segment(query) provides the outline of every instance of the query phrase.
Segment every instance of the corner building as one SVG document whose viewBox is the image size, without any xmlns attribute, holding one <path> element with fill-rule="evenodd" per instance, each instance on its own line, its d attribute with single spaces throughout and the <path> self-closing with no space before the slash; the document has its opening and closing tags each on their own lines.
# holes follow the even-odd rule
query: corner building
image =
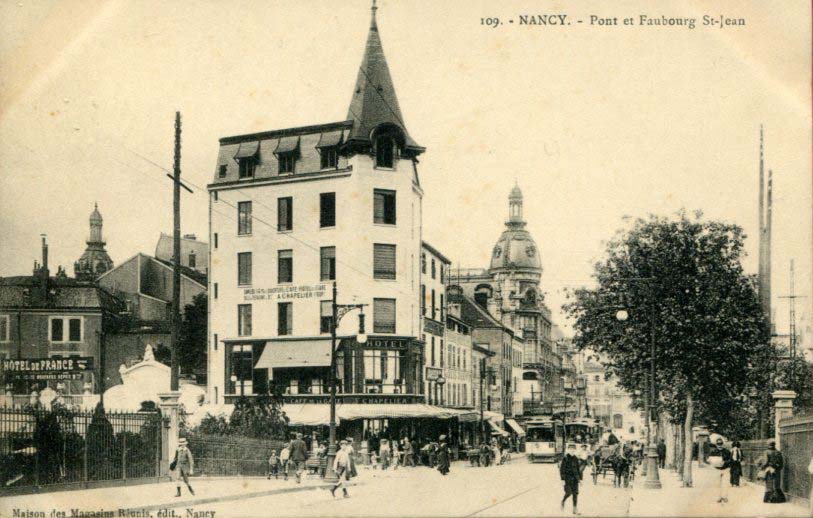
<svg viewBox="0 0 813 518">
<path fill-rule="evenodd" d="M 424 401 L 420 292 L 422 197 L 416 159 L 425 150 L 414 141 L 405 126 L 383 51 L 374 8 L 367 43 L 345 121 L 222 138 L 213 182 L 209 185 L 210 245 L 209 400 L 215 403 L 231 402 L 240 394 L 248 396 L 266 391 L 272 381 L 284 391 L 286 403 L 327 403 L 329 391 L 331 304 L 333 281 L 338 286 L 338 304 L 365 304 L 367 343 L 358 342 L 358 310 L 344 316 L 338 328 L 337 371 L 341 403 L 411 403 Z"/>
</svg>

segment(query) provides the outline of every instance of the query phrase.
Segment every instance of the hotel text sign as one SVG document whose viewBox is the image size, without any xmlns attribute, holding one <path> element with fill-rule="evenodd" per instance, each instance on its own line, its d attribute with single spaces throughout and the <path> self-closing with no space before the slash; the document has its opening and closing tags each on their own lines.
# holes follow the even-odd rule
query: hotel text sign
<svg viewBox="0 0 813 518">
<path fill-rule="evenodd" d="M 317 285 L 282 286 L 278 286 L 271 288 L 248 288 L 244 289 L 244 300 L 248 301 L 265 300 L 283 300 L 292 299 L 319 298 L 323 297 L 326 291 L 326 284 L 315 284 Z"/>
<path fill-rule="evenodd" d="M 93 357 L 76 357 L 72 358 L 46 358 L 9 360 L 2 360 L 2 371 L 13 377 L 34 380 L 61 380 L 82 379 L 82 373 L 93 370 Z"/>
</svg>

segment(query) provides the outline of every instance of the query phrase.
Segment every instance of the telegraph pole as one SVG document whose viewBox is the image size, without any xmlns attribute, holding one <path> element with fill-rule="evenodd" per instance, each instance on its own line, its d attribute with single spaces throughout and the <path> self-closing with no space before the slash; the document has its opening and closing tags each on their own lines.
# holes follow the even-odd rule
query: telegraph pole
<svg viewBox="0 0 813 518">
<path fill-rule="evenodd" d="M 794 259 L 790 260 L 790 290 L 789 295 L 779 296 L 780 299 L 788 299 L 789 303 L 789 356 L 791 364 L 791 384 L 795 383 L 795 362 L 798 340 L 796 326 L 796 319 L 795 300 L 798 298 L 806 298 L 795 294 Z"/>
<path fill-rule="evenodd" d="M 180 191 L 181 187 L 191 193 L 191 189 L 181 182 L 181 169 L 180 165 L 181 155 L 181 119 L 180 112 L 176 112 L 175 125 L 174 160 L 172 175 L 167 174 L 173 181 L 173 294 L 171 316 L 171 391 L 177 391 L 179 387 L 178 377 L 179 373 L 178 352 L 180 328 L 181 324 L 180 305 L 180 239 L 181 235 L 180 212 Z"/>
</svg>

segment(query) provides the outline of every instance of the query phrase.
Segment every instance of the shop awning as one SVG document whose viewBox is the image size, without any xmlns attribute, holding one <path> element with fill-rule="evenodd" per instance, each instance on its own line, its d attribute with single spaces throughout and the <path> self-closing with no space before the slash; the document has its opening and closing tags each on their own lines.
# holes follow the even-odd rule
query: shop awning
<svg viewBox="0 0 813 518">
<path fill-rule="evenodd" d="M 493 421 L 489 420 L 488 422 L 494 434 L 495 433 L 504 436 L 509 436 L 509 434 Z"/>
<path fill-rule="evenodd" d="M 342 129 L 337 131 L 327 132 L 320 134 L 320 139 L 316 147 L 319 148 L 327 147 L 331 147 L 339 145 L 342 141 Z"/>
<path fill-rule="evenodd" d="M 479 413 L 474 411 L 458 410 L 459 414 L 457 416 L 460 422 L 474 422 L 479 421 L 480 417 Z"/>
<path fill-rule="evenodd" d="M 268 341 L 254 369 L 268 368 L 266 369 L 293 367 L 330 367 L 330 354 L 331 344 L 329 340 L 320 340 L 273 341 Z"/>
<path fill-rule="evenodd" d="M 423 404 L 343 404 L 337 407 L 337 415 L 343 420 L 364 419 L 414 418 L 428 418 L 447 419 L 458 416 L 454 410 Z"/>
<path fill-rule="evenodd" d="M 237 159 L 252 157 L 256 156 L 259 150 L 259 141 L 254 141 L 250 142 L 242 142 L 239 147 L 237 152 L 233 158 Z"/>
<path fill-rule="evenodd" d="M 518 436 L 522 437 L 526 435 L 525 431 L 522 428 L 514 419 L 508 419 L 504 420 L 509 426 Z"/>
<path fill-rule="evenodd" d="M 490 411 L 485 411 L 483 412 L 485 420 L 500 422 L 504 420 L 504 415 L 501 413 Z"/>
<path fill-rule="evenodd" d="M 298 149 L 299 145 L 299 136 L 294 136 L 290 137 L 283 137 L 279 139 L 277 146 L 274 152 L 276 154 L 285 153 L 289 153 L 294 151 Z"/>
<path fill-rule="evenodd" d="M 326 404 L 285 404 L 282 409 L 289 419 L 289 425 L 310 426 L 330 425 L 330 407 Z M 337 414 L 337 424 L 339 420 Z"/>
</svg>

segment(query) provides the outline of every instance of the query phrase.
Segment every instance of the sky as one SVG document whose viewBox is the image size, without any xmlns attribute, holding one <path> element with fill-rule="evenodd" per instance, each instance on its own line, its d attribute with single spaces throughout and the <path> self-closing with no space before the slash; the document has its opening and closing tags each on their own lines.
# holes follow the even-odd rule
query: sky
<svg viewBox="0 0 813 518">
<path fill-rule="evenodd" d="M 811 45 L 810 2 L 801 0 L 767 3 L 760 1 L 575 1 L 379 0 L 378 24 L 405 122 L 414 140 L 427 148 L 418 167 L 424 192 L 424 238 L 462 267 L 485 267 L 508 214 L 507 196 L 515 181 L 524 190 L 527 227 L 537 242 L 544 268 L 542 287 L 555 320 L 568 329 L 560 310 L 566 289 L 591 284 L 592 263 L 601 258 L 604 242 L 630 217 L 700 210 L 709 218 L 738 223 L 748 234 L 745 268 L 756 272 L 759 127 L 765 125 L 765 164 L 774 170 L 773 300 L 778 332 L 786 332 L 788 276 L 790 259 L 796 260 L 796 293 L 811 296 Z M 209 228 L 205 185 L 213 179 L 220 136 L 345 120 L 369 25 L 369 1 L 272 0 L 64 1 L 0 1 L 0 276 L 29 274 L 40 254 L 39 234 L 48 234 L 52 271 L 61 263 L 71 273 L 86 244 L 89 214 L 98 201 L 109 253 L 117 265 L 138 252 L 153 253 L 160 233 L 172 231 L 171 182 L 157 165 L 171 170 L 175 110 L 183 116 L 182 171 L 195 193 L 183 195 L 182 232 L 206 236 Z M 700 17 L 697 27 L 590 26 L 590 14 L 605 17 Z M 568 14 L 574 25 L 562 27 L 518 26 L 519 14 Z M 700 27 L 703 15 L 745 18 L 745 27 Z M 809 326 L 811 298 L 800 299 L 797 308 Z M 485 17 L 499 17 L 505 24 L 494 29 L 481 24 Z"/>
</svg>

